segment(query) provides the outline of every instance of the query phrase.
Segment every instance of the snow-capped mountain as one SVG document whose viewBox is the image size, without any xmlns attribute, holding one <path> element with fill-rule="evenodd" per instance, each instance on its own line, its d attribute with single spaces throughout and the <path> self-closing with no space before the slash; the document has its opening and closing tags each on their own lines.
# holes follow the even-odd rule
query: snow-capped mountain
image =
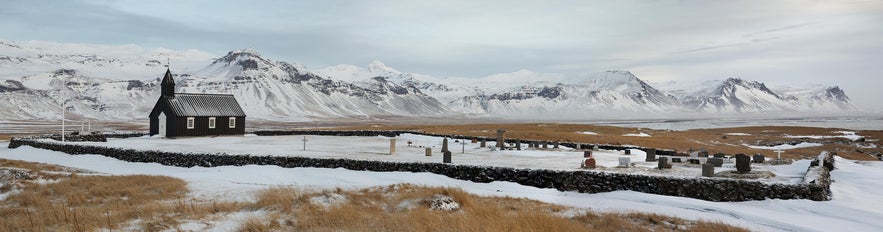
<svg viewBox="0 0 883 232">
<path fill-rule="evenodd" d="M 764 112 L 809 112 L 826 113 L 859 110 L 838 86 L 830 87 L 816 86 L 808 88 L 802 88 L 788 87 L 775 90 L 768 87 L 763 83 L 735 78 L 730 78 L 723 81 L 706 81 L 698 86 L 676 87 L 676 83 L 663 83 L 659 85 L 668 87 L 665 91 L 674 96 L 687 108 L 700 112 L 726 113 L 737 112 L 745 113 Z"/>
<path fill-rule="evenodd" d="M 364 67 L 350 65 L 338 65 L 316 70 L 307 70 L 304 66 L 266 59 L 254 50 L 236 50 L 214 59 L 202 52 L 192 50 L 144 49 L 133 45 L 113 46 L 35 42 L 17 43 L 0 40 L 0 110 L 0 116 L 9 119 L 60 119 L 62 96 L 70 117 L 127 120 L 145 118 L 159 95 L 159 81 L 166 69 L 164 65 L 170 61 L 179 92 L 202 93 L 226 93 L 235 95 L 249 117 L 282 121 L 333 118 L 401 116 L 474 116 L 561 119 L 576 119 L 601 115 L 650 115 L 683 113 L 826 112 L 854 111 L 858 109 L 840 87 L 815 86 L 808 88 L 769 88 L 763 83 L 733 78 L 721 81 L 708 81 L 691 88 L 675 83 L 648 84 L 629 71 L 618 70 L 582 75 L 549 74 L 523 70 L 477 78 L 439 77 L 403 72 L 376 60 Z"/>
</svg>

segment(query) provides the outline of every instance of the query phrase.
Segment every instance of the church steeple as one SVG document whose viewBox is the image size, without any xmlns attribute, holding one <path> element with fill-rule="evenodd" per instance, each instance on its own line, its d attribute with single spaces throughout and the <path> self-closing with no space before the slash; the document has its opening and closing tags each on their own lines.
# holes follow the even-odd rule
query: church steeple
<svg viewBox="0 0 883 232">
<path fill-rule="evenodd" d="M 161 83 L 161 87 L 162 97 L 170 98 L 174 98 L 175 83 L 172 77 L 172 75 L 169 69 L 167 69 L 167 71 Z"/>
</svg>

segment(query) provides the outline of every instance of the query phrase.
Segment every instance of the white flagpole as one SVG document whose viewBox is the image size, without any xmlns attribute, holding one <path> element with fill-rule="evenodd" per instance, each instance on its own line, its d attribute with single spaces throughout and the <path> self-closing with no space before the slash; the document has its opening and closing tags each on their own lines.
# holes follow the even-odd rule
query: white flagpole
<svg viewBox="0 0 883 232">
<path fill-rule="evenodd" d="M 62 137 L 62 142 L 65 142 L 65 97 L 64 89 L 66 85 L 66 80 L 63 80 L 63 84 L 60 89 L 62 96 L 62 132 L 61 139 Z"/>
</svg>

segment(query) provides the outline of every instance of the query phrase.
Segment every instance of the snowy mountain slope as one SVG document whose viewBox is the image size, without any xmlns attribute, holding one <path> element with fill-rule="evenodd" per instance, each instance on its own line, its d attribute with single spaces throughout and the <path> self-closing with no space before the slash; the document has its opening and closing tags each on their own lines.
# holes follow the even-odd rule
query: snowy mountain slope
<svg viewBox="0 0 883 232">
<path fill-rule="evenodd" d="M 737 78 L 731 78 L 721 81 L 707 81 L 697 85 L 683 85 L 672 82 L 656 84 L 663 87 L 665 92 L 675 97 L 687 107 L 700 112 L 721 112 L 725 113 L 736 112 L 746 113 L 761 112 L 820 112 L 824 113 L 841 112 L 854 112 L 859 110 L 839 87 L 814 86 L 810 87 L 783 87 L 775 89 L 768 88 L 765 84 L 754 81 L 748 81 Z"/>
<path fill-rule="evenodd" d="M 8 79 L 41 73 L 49 72 L 60 69 L 67 69 L 76 70 L 85 76 L 117 80 L 141 79 L 154 78 L 149 75 L 168 62 L 172 64 L 174 68 L 183 72 L 191 72 L 195 68 L 205 66 L 215 56 L 198 50 L 190 50 L 178 51 L 160 48 L 154 49 L 147 49 L 134 45 L 102 45 L 58 43 L 35 41 L 17 42 L 0 40 L 0 79 Z"/>
<path fill-rule="evenodd" d="M 733 78 L 722 81 L 710 81 L 691 86 L 673 82 L 648 84 L 630 72 L 619 70 L 580 75 L 562 75 L 521 70 L 478 78 L 440 77 L 403 72 L 376 61 L 366 66 L 340 65 L 309 71 L 300 65 L 266 59 L 253 50 L 235 50 L 217 59 L 197 50 L 177 51 L 165 49 L 146 49 L 132 45 L 114 46 L 29 42 L 19 43 L 0 40 L 0 116 L 12 119 L 60 119 L 62 79 L 69 81 L 63 88 L 67 97 L 66 106 L 73 117 L 127 120 L 144 117 L 159 96 L 158 79 L 164 72 L 166 60 L 170 59 L 179 92 L 234 94 L 250 116 L 272 120 L 308 120 L 312 118 L 399 116 L 440 116 L 467 115 L 497 117 L 561 119 L 575 119 L 604 114 L 617 117 L 635 115 L 780 112 L 811 113 L 846 113 L 860 110 L 839 87 L 794 87 L 771 89 L 762 83 Z"/>
<path fill-rule="evenodd" d="M 301 70 L 287 63 L 268 60 L 261 57 L 257 52 L 250 50 L 235 50 L 216 60 L 205 68 L 192 74 L 180 75 L 178 92 L 217 93 L 230 93 L 235 95 L 246 112 L 251 116 L 268 119 L 293 117 L 362 117 L 386 115 L 416 116 L 425 115 L 449 115 L 451 112 L 435 99 L 421 93 L 418 89 L 393 83 L 382 78 L 374 78 L 363 81 L 360 85 L 327 79 Z"/>
</svg>

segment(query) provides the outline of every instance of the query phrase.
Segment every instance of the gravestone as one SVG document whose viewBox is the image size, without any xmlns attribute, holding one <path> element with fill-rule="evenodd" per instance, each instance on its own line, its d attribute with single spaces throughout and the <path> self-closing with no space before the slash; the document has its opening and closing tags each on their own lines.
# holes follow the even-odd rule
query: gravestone
<svg viewBox="0 0 883 232">
<path fill-rule="evenodd" d="M 517 150 L 522 150 L 521 147 L 521 140 L 516 140 L 515 146 Z"/>
<path fill-rule="evenodd" d="M 764 163 L 765 159 L 765 156 L 760 154 L 754 154 L 752 162 L 755 163 Z"/>
<path fill-rule="evenodd" d="M 619 157 L 618 159 L 619 163 L 619 167 L 630 167 L 630 157 Z"/>
<path fill-rule="evenodd" d="M 425 156 L 431 156 L 432 152 L 431 148 L 425 148 Z"/>
<path fill-rule="evenodd" d="M 584 151 L 584 158 L 587 158 L 592 157 L 592 151 Z"/>
<path fill-rule="evenodd" d="M 574 149 L 578 150 L 582 149 L 581 146 L 582 148 L 582 144 L 580 143 L 575 143 L 574 145 Z"/>
<path fill-rule="evenodd" d="M 715 166 L 716 167 L 722 167 L 723 163 L 723 159 L 719 158 L 709 158 L 706 160 L 706 164 L 711 164 Z"/>
<path fill-rule="evenodd" d="M 658 160 L 658 169 L 667 169 L 671 168 L 671 166 L 668 162 L 668 158 L 666 157 L 660 157 Z"/>
<path fill-rule="evenodd" d="M 647 162 L 651 162 L 656 161 L 656 150 L 651 148 L 646 150 L 646 157 L 645 161 Z"/>
<path fill-rule="evenodd" d="M 443 163 L 451 163 L 451 159 L 452 153 L 449 151 L 444 151 L 443 154 Z"/>
<path fill-rule="evenodd" d="M 699 152 L 697 151 L 693 151 L 695 152 L 690 152 L 689 155 L 690 158 L 694 159 L 699 158 Z"/>
<path fill-rule="evenodd" d="M 395 138 L 391 138 L 390 141 L 389 155 L 394 155 L 396 150 L 396 140 Z"/>
<path fill-rule="evenodd" d="M 543 149 L 547 149 L 548 147 L 548 142 L 546 141 L 542 141 L 542 147 Z"/>
<path fill-rule="evenodd" d="M 702 176 L 705 177 L 714 177 L 714 170 L 715 166 L 712 164 L 707 163 L 702 165 Z"/>
<path fill-rule="evenodd" d="M 592 150 L 597 151 L 599 150 L 599 146 L 598 145 L 594 145 L 592 149 Z"/>
<path fill-rule="evenodd" d="M 476 138 L 472 138 L 471 140 L 471 144 L 472 142 L 473 144 L 478 142 Z"/>
<path fill-rule="evenodd" d="M 553 144 L 553 149 L 555 149 L 559 148 L 559 143 L 558 141 L 554 141 Z"/>
<path fill-rule="evenodd" d="M 690 159 L 687 161 L 691 164 L 700 164 L 700 160 L 698 159 Z"/>
<path fill-rule="evenodd" d="M 480 142 L 480 147 L 486 147 L 486 140 L 484 139 L 483 138 Z"/>
<path fill-rule="evenodd" d="M 502 129 L 498 129 L 497 132 L 497 147 L 501 149 L 505 147 L 505 141 L 503 136 L 505 132 L 506 131 Z"/>
<path fill-rule="evenodd" d="M 704 151 L 700 151 L 699 153 L 699 157 L 707 157 L 705 158 L 709 157 L 709 153 L 708 152 L 703 150 Z"/>
<path fill-rule="evenodd" d="M 631 153 L 631 149 L 626 149 L 625 151 L 625 155 L 630 155 Z"/>
<path fill-rule="evenodd" d="M 744 154 L 736 154 L 736 164 L 737 172 L 741 173 L 745 173 L 750 172 L 751 168 L 750 167 L 750 162 L 751 158 L 748 156 Z"/>
<path fill-rule="evenodd" d="M 590 157 L 586 159 L 585 160 L 583 166 L 584 168 L 588 168 L 592 169 L 596 168 L 596 160 L 594 158 Z"/>
<path fill-rule="evenodd" d="M 726 155 L 722 153 L 716 153 L 712 156 L 715 158 L 726 158 Z"/>
<path fill-rule="evenodd" d="M 449 139 L 445 138 L 443 140 L 442 149 L 441 147 L 441 152 L 444 152 L 449 151 L 448 146 L 448 140 Z"/>
<path fill-rule="evenodd" d="M 680 158 L 672 158 L 671 161 L 673 163 L 681 163 L 682 161 L 682 159 Z"/>
</svg>

